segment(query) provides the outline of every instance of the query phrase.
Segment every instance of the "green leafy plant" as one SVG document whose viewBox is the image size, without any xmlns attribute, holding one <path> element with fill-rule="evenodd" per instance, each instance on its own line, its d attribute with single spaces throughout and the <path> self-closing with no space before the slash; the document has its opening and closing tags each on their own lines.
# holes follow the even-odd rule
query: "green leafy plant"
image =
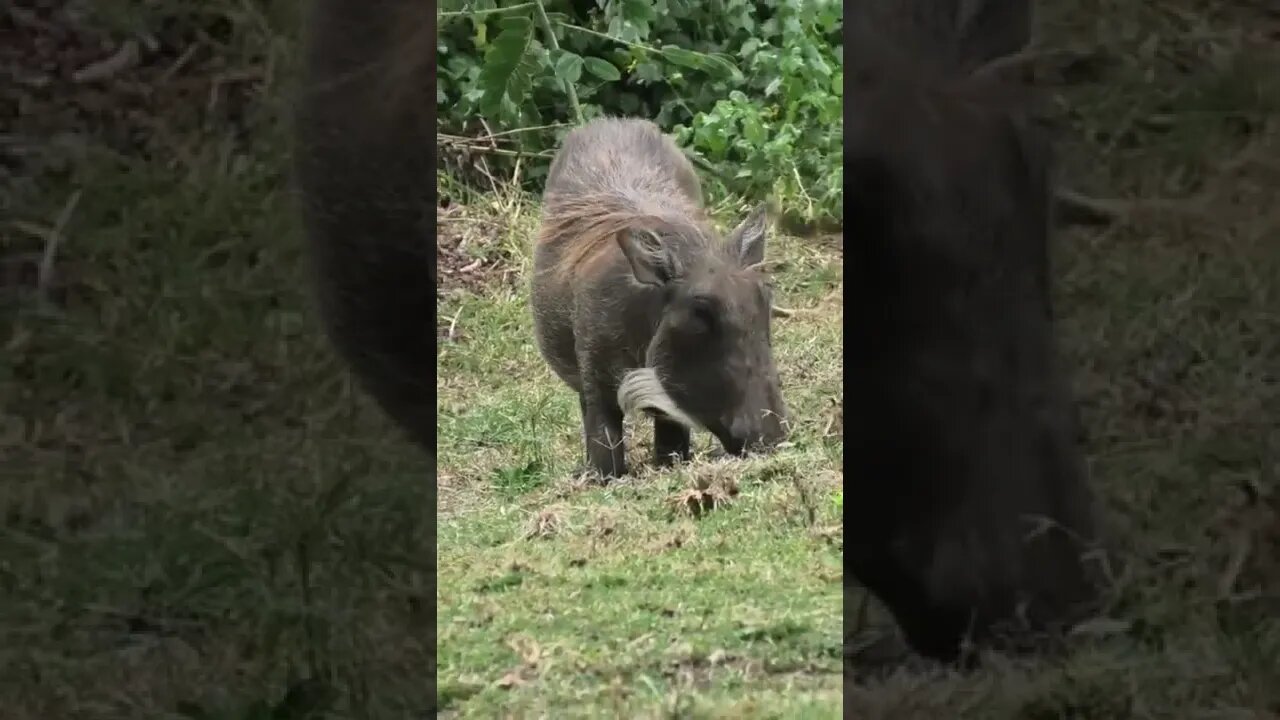
<svg viewBox="0 0 1280 720">
<path fill-rule="evenodd" d="M 701 167 L 711 195 L 718 200 L 771 196 L 803 221 L 840 221 L 842 200 L 842 7 L 837 0 L 718 0 L 712 4 L 683 0 L 596 0 L 593 6 L 567 0 L 508 2 L 473 0 L 446 4 L 441 13 L 438 76 L 438 114 L 445 157 L 484 157 L 489 173 L 514 172 L 517 162 L 523 162 L 521 178 L 536 190 L 552 150 L 572 126 L 603 114 L 646 117 L 672 133 Z"/>
</svg>

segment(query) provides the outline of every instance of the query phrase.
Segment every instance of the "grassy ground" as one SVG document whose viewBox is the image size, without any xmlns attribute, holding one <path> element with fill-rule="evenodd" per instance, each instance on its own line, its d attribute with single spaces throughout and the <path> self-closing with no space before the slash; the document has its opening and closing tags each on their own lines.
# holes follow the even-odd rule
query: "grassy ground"
<svg viewBox="0 0 1280 720">
<path fill-rule="evenodd" d="M 834 496 L 842 481 L 837 405 L 841 392 L 841 255 L 828 244 L 775 236 L 768 250 L 779 263 L 777 286 L 783 302 L 805 311 L 777 324 L 778 359 L 789 403 L 800 421 L 790 448 L 767 458 L 743 461 L 699 459 L 690 465 L 662 472 L 644 468 L 651 453 L 648 423 L 630 424 L 630 462 L 642 469 L 634 478 L 601 490 L 571 476 L 582 455 L 577 397 L 551 374 L 534 346 L 526 286 L 530 239 L 536 229 L 537 210 L 514 197 L 481 198 L 443 219 L 444 235 L 486 261 L 469 273 L 447 274 L 439 321 L 444 338 L 438 364 L 440 506 L 438 537 L 439 672 L 443 706 L 465 717 L 526 716 L 656 717 L 682 711 L 697 717 L 839 717 L 841 588 L 839 512 Z M 487 267 L 515 269 L 510 283 Z M 699 448 L 709 451 L 712 439 L 706 435 Z"/>
</svg>

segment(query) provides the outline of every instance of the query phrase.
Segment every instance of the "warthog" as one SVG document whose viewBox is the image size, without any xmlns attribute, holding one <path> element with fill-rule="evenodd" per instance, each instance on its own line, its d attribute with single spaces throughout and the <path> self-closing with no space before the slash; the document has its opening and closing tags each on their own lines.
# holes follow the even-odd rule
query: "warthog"
<svg viewBox="0 0 1280 720">
<path fill-rule="evenodd" d="M 846 214 L 849 262 L 846 370 L 848 394 L 845 577 L 860 582 L 887 606 L 916 652 L 945 662 L 960 659 L 965 640 L 1011 648 L 1054 634 L 1089 610 L 1096 596 L 1095 579 L 1081 553 L 1096 532 L 1093 500 L 1077 438 L 1078 425 L 1067 376 L 1058 357 L 1052 313 L 1048 231 L 1051 219 L 1050 148 L 1047 138 L 1027 118 L 1027 90 L 1005 84 L 979 66 L 1018 45 L 1020 3 L 907 0 L 867 0 L 853 6 L 846 148 Z M 952 14 L 962 7 L 984 22 L 961 27 Z"/>
<path fill-rule="evenodd" d="M 310 4 L 306 69 L 296 112 L 296 173 L 306 234 L 315 268 L 320 310 L 331 340 L 359 380 L 381 406 L 427 453 L 435 453 L 435 387 L 430 373 L 435 361 L 435 267 L 432 246 L 435 198 L 435 74 L 434 5 L 416 0 L 319 0 Z"/>
<path fill-rule="evenodd" d="M 713 228 L 704 212 L 699 179 L 687 158 L 653 123 L 635 119 L 599 119 L 569 132 L 551 166 L 544 194 L 542 226 L 536 242 L 531 296 L 538 347 L 553 371 L 579 395 L 588 468 L 607 478 L 626 474 L 623 413 L 640 407 L 654 414 L 655 460 L 660 464 L 690 457 L 690 428 L 706 428 L 733 454 L 778 442 L 784 435 L 786 415 L 772 354 L 771 293 L 763 264 L 767 237 L 767 213 L 761 206 L 723 239 Z"/>
</svg>

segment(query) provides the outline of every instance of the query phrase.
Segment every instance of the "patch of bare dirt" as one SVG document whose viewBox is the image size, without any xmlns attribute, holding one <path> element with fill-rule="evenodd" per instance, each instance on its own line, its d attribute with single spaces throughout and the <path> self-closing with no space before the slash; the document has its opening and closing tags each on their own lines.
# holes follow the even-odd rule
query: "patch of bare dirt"
<svg viewBox="0 0 1280 720">
<path fill-rule="evenodd" d="M 104 145 L 125 155 L 184 155 L 175 139 L 180 131 L 211 125 L 244 137 L 250 112 L 269 80 L 269 59 L 245 56 L 232 65 L 225 47 L 235 30 L 230 20 L 213 13 L 200 15 L 175 9 L 173 16 L 156 13 L 155 24 L 144 31 L 128 33 L 103 28 L 83 4 L 66 0 L 17 0 L 0 12 L 0 115 L 9 129 L 0 143 L 0 176 L 29 178 L 38 172 L 61 169 L 67 159 L 55 151 L 88 144 Z"/>
<path fill-rule="evenodd" d="M 688 515 L 697 519 L 714 510 L 730 504 L 739 493 L 739 487 L 736 478 L 730 475 L 712 473 L 698 473 L 691 480 L 690 486 L 667 497 L 667 506 L 678 515 Z"/>
<path fill-rule="evenodd" d="M 227 48 L 235 29 L 230 20 L 215 13 L 198 14 L 181 8 L 147 10 L 153 25 L 131 33 L 107 28 L 90 3 L 67 0 L 16 0 L 0 6 L 0 132 L 0 198 L 0 214 L 20 218 L 0 228 L 0 303 L 40 293 L 56 304 L 65 304 L 68 293 L 82 291 L 82 274 L 73 259 L 56 252 L 58 235 L 67 218 L 29 217 L 29 201 L 46 193 L 50 183 L 73 174 L 87 152 L 104 149 L 125 156 L 183 163 L 193 152 L 178 139 L 195 130 L 216 129 L 221 137 L 247 143 L 251 114 L 268 85 L 270 63 L 265 57 L 246 55 L 232 60 Z M 74 198 L 63 213 L 74 208 Z"/>
<path fill-rule="evenodd" d="M 472 216 L 460 205 L 437 209 L 437 266 L 440 277 L 438 295 L 444 295 L 458 290 L 475 293 L 487 287 L 503 284 L 514 286 L 516 274 L 506 253 L 495 247 L 495 236 L 505 229 L 497 221 Z"/>
<path fill-rule="evenodd" d="M 500 244 L 509 229 L 506 223 L 489 215 L 471 211 L 463 205 L 451 205 L 437 208 L 436 261 L 438 279 L 436 292 L 437 300 L 459 294 L 481 294 L 497 288 L 512 290 L 516 288 L 520 274 L 508 251 Z M 437 339 L 442 342 L 452 342 L 460 339 L 457 316 L 444 313 L 437 315 Z"/>
<path fill-rule="evenodd" d="M 476 218 L 468 218 L 461 211 L 443 207 L 435 212 L 435 265 L 438 270 L 440 279 L 438 294 L 443 296 L 455 291 L 477 292 L 501 283 L 513 281 L 513 273 L 505 255 L 500 252 L 492 252 L 486 241 L 492 240 L 492 236 L 486 237 L 486 231 L 492 232 L 496 228 L 484 226 L 491 224 Z"/>
<path fill-rule="evenodd" d="M 510 254 L 499 242 L 507 234 L 507 224 L 488 215 L 473 213 L 460 204 L 435 209 L 435 264 L 436 274 L 435 299 L 437 308 L 444 298 L 462 295 L 480 295 L 497 290 L 514 290 L 520 281 L 520 273 Z M 435 337 L 437 342 L 459 342 L 466 336 L 458 320 L 463 310 L 461 306 L 435 315 Z"/>
</svg>

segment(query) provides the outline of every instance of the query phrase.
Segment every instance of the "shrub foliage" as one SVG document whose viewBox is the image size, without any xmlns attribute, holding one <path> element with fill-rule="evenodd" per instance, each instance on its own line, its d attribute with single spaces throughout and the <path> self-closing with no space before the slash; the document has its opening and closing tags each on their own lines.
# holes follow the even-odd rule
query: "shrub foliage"
<svg viewBox="0 0 1280 720">
<path fill-rule="evenodd" d="M 603 114 L 650 118 L 675 137 L 702 169 L 711 195 L 721 199 L 774 197 L 793 215 L 807 221 L 840 221 L 842 197 L 842 8 L 840 0 L 457 0 L 442 2 L 439 27 L 438 110 L 444 158 L 483 156 L 489 173 L 512 173 L 519 159 L 522 177 L 536 189 L 555 145 L 574 124 Z"/>
</svg>

